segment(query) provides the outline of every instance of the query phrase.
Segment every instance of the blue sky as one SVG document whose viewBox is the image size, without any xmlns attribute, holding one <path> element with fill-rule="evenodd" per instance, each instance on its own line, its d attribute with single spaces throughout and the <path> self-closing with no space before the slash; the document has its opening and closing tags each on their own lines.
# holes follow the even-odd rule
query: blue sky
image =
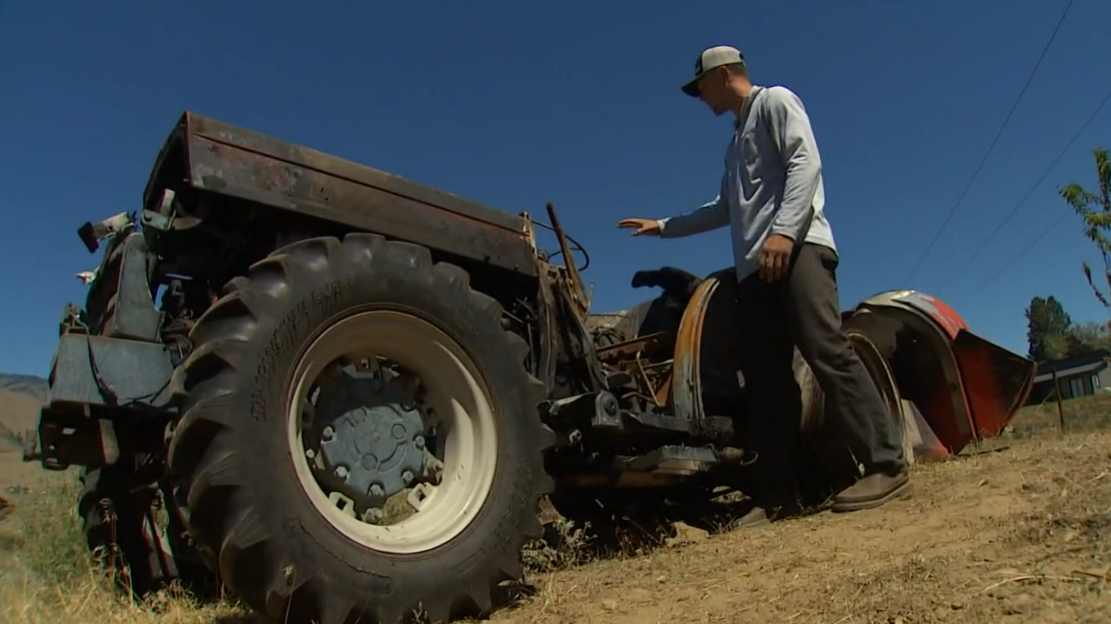
<svg viewBox="0 0 1111 624">
<path fill-rule="evenodd" d="M 85 299 L 76 273 L 96 266 L 74 233 L 83 222 L 136 208 L 157 149 L 185 108 L 399 174 L 503 209 L 543 214 L 544 201 L 555 201 L 565 227 L 590 249 L 596 309 L 618 308 L 650 296 L 627 286 L 637 269 L 669 264 L 703 272 L 728 265 L 731 255 L 725 230 L 677 241 L 631 238 L 614 224 L 625 216 L 665 216 L 693 208 L 715 195 L 731 124 L 679 92 L 700 48 L 727 42 L 744 50 L 757 84 L 788 86 L 801 95 L 811 115 L 824 163 L 827 209 L 843 257 L 839 275 L 843 308 L 879 290 L 912 287 L 941 296 L 964 315 L 974 330 L 1017 351 L 1025 351 L 1024 309 L 1032 295 L 1057 295 L 1076 321 L 1106 318 L 1080 274 L 1080 261 L 1097 258 L 1070 217 L 988 287 L 980 286 L 1067 209 L 1053 188 L 1072 179 L 1094 185 L 1090 151 L 1095 144 L 1111 145 L 1111 105 L 1102 113 L 974 264 L 961 266 L 1027 191 L 1111 88 L 1105 59 L 1111 58 L 1111 2 L 1078 0 L 992 156 L 913 281 L 908 276 L 983 155 L 1065 6 L 1065 0 L 688 2 L 456 2 L 122 1 L 0 0 L 0 189 L 5 223 L 0 229 L 0 371 L 47 374 L 63 303 Z"/>
</svg>

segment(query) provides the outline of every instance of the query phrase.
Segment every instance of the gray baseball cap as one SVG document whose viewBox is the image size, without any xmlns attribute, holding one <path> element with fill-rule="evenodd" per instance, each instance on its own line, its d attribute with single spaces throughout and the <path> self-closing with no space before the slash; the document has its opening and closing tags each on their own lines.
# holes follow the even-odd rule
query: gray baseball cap
<svg viewBox="0 0 1111 624">
<path fill-rule="evenodd" d="M 719 67 L 737 64 L 745 64 L 743 54 L 736 48 L 729 46 L 715 46 L 707 49 L 700 53 L 695 64 L 695 76 L 682 86 L 682 91 L 692 97 L 699 97 L 697 82 L 704 74 Z"/>
</svg>

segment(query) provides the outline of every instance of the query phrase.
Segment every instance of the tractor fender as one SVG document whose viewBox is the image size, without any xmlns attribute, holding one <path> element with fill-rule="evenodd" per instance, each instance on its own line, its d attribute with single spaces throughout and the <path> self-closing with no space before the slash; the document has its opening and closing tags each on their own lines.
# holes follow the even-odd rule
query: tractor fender
<svg viewBox="0 0 1111 624">
<path fill-rule="evenodd" d="M 934 458 L 957 453 L 969 445 L 999 435 L 1024 403 L 1032 387 L 1036 366 L 1034 361 L 1004 348 L 972 332 L 963 318 L 940 298 L 915 290 L 899 290 L 880 293 L 866 299 L 841 316 L 845 333 L 871 344 L 886 363 L 905 409 L 910 409 L 918 415 L 904 415 L 908 429 L 917 428 L 924 448 L 914 454 Z M 925 438 L 935 438 L 938 444 L 929 444 Z"/>
</svg>

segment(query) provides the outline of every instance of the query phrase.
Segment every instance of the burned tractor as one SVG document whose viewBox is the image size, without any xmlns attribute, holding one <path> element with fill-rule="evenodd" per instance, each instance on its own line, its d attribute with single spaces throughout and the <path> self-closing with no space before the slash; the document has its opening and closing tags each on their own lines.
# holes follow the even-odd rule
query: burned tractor
<svg viewBox="0 0 1111 624">
<path fill-rule="evenodd" d="M 731 360 L 736 282 L 721 272 L 702 278 L 669 268 L 638 273 L 633 283 L 662 293 L 623 313 L 595 315 L 572 255 L 574 245 L 549 205 L 545 222 L 490 208 L 414 182 L 192 113 L 184 114 L 156 158 L 137 218 L 128 212 L 78 230 L 91 254 L 104 247 L 98 269 L 80 274 L 89 286 L 85 305 L 66 308 L 38 427 L 29 437 L 25 458 L 57 471 L 79 466 L 84 489 L 77 507 L 91 548 L 117 556 L 133 588 L 143 593 L 174 579 L 217 582 L 276 621 L 392 622 L 419 611 L 439 621 L 491 610 L 500 585 L 521 576 L 520 549 L 542 533 L 537 506 L 546 496 L 564 516 L 600 524 L 633 510 L 694 512 L 726 488 L 743 489 L 745 467 L 760 459 L 747 451 L 738 425 L 745 417 L 743 378 Z M 913 290 L 873 296 L 844 314 L 844 326 L 919 459 L 934 459 L 1000 432 L 1030 390 L 1034 364 L 977 336 L 942 302 Z M 804 399 L 799 428 L 810 492 L 819 497 L 856 470 L 848 451 L 826 441 L 837 422 L 824 417 L 821 393 L 798 357 L 796 374 Z M 553 231 L 559 250 L 545 253 L 536 243 L 538 227 Z"/>
</svg>

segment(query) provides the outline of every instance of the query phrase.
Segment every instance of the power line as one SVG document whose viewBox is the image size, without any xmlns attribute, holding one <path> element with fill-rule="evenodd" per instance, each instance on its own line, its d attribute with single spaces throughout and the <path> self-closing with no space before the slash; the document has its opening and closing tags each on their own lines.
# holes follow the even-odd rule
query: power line
<svg viewBox="0 0 1111 624">
<path fill-rule="evenodd" d="M 992 283 L 1011 268 L 1035 246 L 1039 241 L 1065 221 L 1066 218 L 1072 216 L 1070 213 L 1066 212 L 1053 222 L 1050 226 L 1024 247 L 1022 251 L 1013 258 L 991 277 L 980 284 L 976 290 L 981 290 Z"/>
<path fill-rule="evenodd" d="M 1022 89 L 971 177 L 950 209 L 945 219 L 936 232 L 928 246 L 917 262 L 907 278 L 908 282 L 913 278 L 953 216 L 982 169 L 1022 99 L 1058 33 L 1075 0 L 1069 0 L 1049 39 L 1046 43 L 1036 63 L 1028 76 Z"/>
<path fill-rule="evenodd" d="M 958 269 L 953 272 L 949 280 L 938 292 L 943 292 L 961 272 L 967 266 L 986 248 L 988 244 L 1015 215 L 1020 207 L 1027 201 L 1048 176 L 1077 140 L 1082 136 L 1084 132 L 1111 100 L 1111 89 L 1105 95 L 1101 102 L 1071 139 L 1049 165 L 1038 180 L 1034 183 L 1020 201 L 1016 203 L 1012 209 L 987 238 L 983 241 L 979 247 Z"/>
</svg>

